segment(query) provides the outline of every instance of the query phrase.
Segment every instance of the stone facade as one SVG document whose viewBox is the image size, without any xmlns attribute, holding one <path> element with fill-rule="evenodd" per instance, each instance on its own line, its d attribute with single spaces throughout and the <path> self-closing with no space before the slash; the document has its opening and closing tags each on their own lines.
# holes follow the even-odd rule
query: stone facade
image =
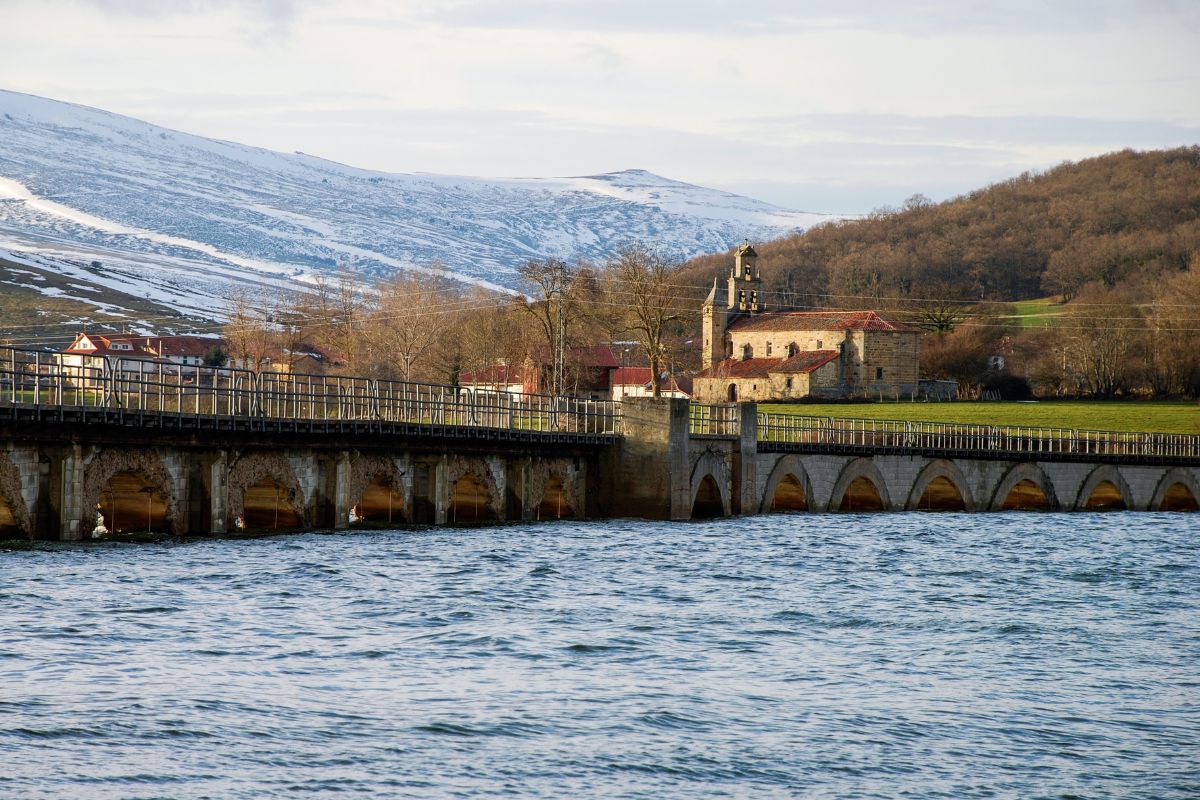
<svg viewBox="0 0 1200 800">
<path fill-rule="evenodd" d="M 798 400 L 810 397 L 834 398 L 860 396 L 901 397 L 915 395 L 919 386 L 919 332 L 886 319 L 874 312 L 766 312 L 763 305 L 756 255 L 750 245 L 743 245 L 736 253 L 727 288 L 722 292 L 716 281 L 703 307 L 703 369 L 695 378 L 694 398 L 701 403 L 744 401 Z"/>
</svg>

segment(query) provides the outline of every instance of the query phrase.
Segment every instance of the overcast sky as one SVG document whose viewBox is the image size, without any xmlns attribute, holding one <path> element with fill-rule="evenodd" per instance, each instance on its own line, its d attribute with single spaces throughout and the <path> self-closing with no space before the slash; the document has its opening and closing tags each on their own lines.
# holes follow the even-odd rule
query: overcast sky
<svg viewBox="0 0 1200 800">
<path fill-rule="evenodd" d="M 414 0 L 323 2 L 291 0 L 0 0 L 0 87 L 109 109 L 181 130 L 286 151 L 296 150 L 367 168 L 490 176 L 563 176 L 642 168 L 681 180 L 729 189 L 804 211 L 856 212 L 899 202 L 918 191 L 938 200 L 1019 172 L 1125 147 L 1152 148 L 1200 143 L 1200 2 L 1000 1 L 861 2 L 665 0 Z"/>
</svg>

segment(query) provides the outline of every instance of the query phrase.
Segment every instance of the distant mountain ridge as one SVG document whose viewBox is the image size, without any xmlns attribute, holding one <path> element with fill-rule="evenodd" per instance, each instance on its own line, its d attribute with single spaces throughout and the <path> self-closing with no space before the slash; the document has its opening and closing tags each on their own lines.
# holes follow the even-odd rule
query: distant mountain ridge
<svg viewBox="0 0 1200 800">
<path fill-rule="evenodd" d="M 603 258 L 624 241 L 648 240 L 679 259 L 724 250 L 745 238 L 765 239 L 804 229 L 826 218 L 787 210 L 738 195 L 672 180 L 641 170 L 578 177 L 492 179 L 426 174 L 392 174 L 343 165 L 300 153 L 287 154 L 178 132 L 100 110 L 0 89 L 0 248 L 89 266 L 92 281 L 116 283 L 127 290 L 131 281 L 144 280 L 146 291 L 164 301 L 214 307 L 228 282 L 287 283 L 346 266 L 368 276 L 440 262 L 453 278 L 499 287 L 515 287 L 517 266 L 534 257 Z"/>
</svg>

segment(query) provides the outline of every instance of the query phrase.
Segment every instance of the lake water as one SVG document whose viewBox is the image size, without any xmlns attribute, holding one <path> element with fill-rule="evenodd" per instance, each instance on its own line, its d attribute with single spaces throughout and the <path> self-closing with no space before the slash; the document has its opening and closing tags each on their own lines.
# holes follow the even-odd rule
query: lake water
<svg viewBox="0 0 1200 800">
<path fill-rule="evenodd" d="M 1103 797 L 1194 798 L 1200 795 L 1200 515 L 980 514 L 758 517 L 686 524 L 623 521 L 287 536 L 253 540 L 197 540 L 161 545 L 52 545 L 0 553 L 0 796 L 17 798 L 512 797 Z"/>
</svg>

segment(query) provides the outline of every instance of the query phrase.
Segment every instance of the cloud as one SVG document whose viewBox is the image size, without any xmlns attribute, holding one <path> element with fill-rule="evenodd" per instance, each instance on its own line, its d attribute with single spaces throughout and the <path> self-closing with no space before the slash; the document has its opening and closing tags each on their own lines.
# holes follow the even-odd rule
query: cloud
<svg viewBox="0 0 1200 800">
<path fill-rule="evenodd" d="M 297 12 L 297 0 L 83 0 L 84 4 L 112 13 L 159 18 L 174 16 L 195 15 L 227 10 L 244 11 L 250 15 L 277 21 L 291 20 Z"/>
<path fill-rule="evenodd" d="M 888 32 L 922 36 L 961 34 L 987 34 L 1000 35 L 1055 31 L 1067 34 L 1088 30 L 1121 29 L 1135 22 L 1200 28 L 1200 6 L 1190 2 L 1158 2 L 1130 3 L 1119 0 L 1013 0 L 1000 4 L 971 3 L 960 0 L 927 0 L 917 3 L 897 3 L 892 0 L 870 0 L 832 5 L 825 0 L 745 0 L 736 4 L 718 0 L 578 0 L 446 0 L 416 7 L 414 17 L 423 21 L 453 27 L 548 29 L 600 32 L 704 32 L 717 35 L 758 35 L 839 30 Z"/>
</svg>

